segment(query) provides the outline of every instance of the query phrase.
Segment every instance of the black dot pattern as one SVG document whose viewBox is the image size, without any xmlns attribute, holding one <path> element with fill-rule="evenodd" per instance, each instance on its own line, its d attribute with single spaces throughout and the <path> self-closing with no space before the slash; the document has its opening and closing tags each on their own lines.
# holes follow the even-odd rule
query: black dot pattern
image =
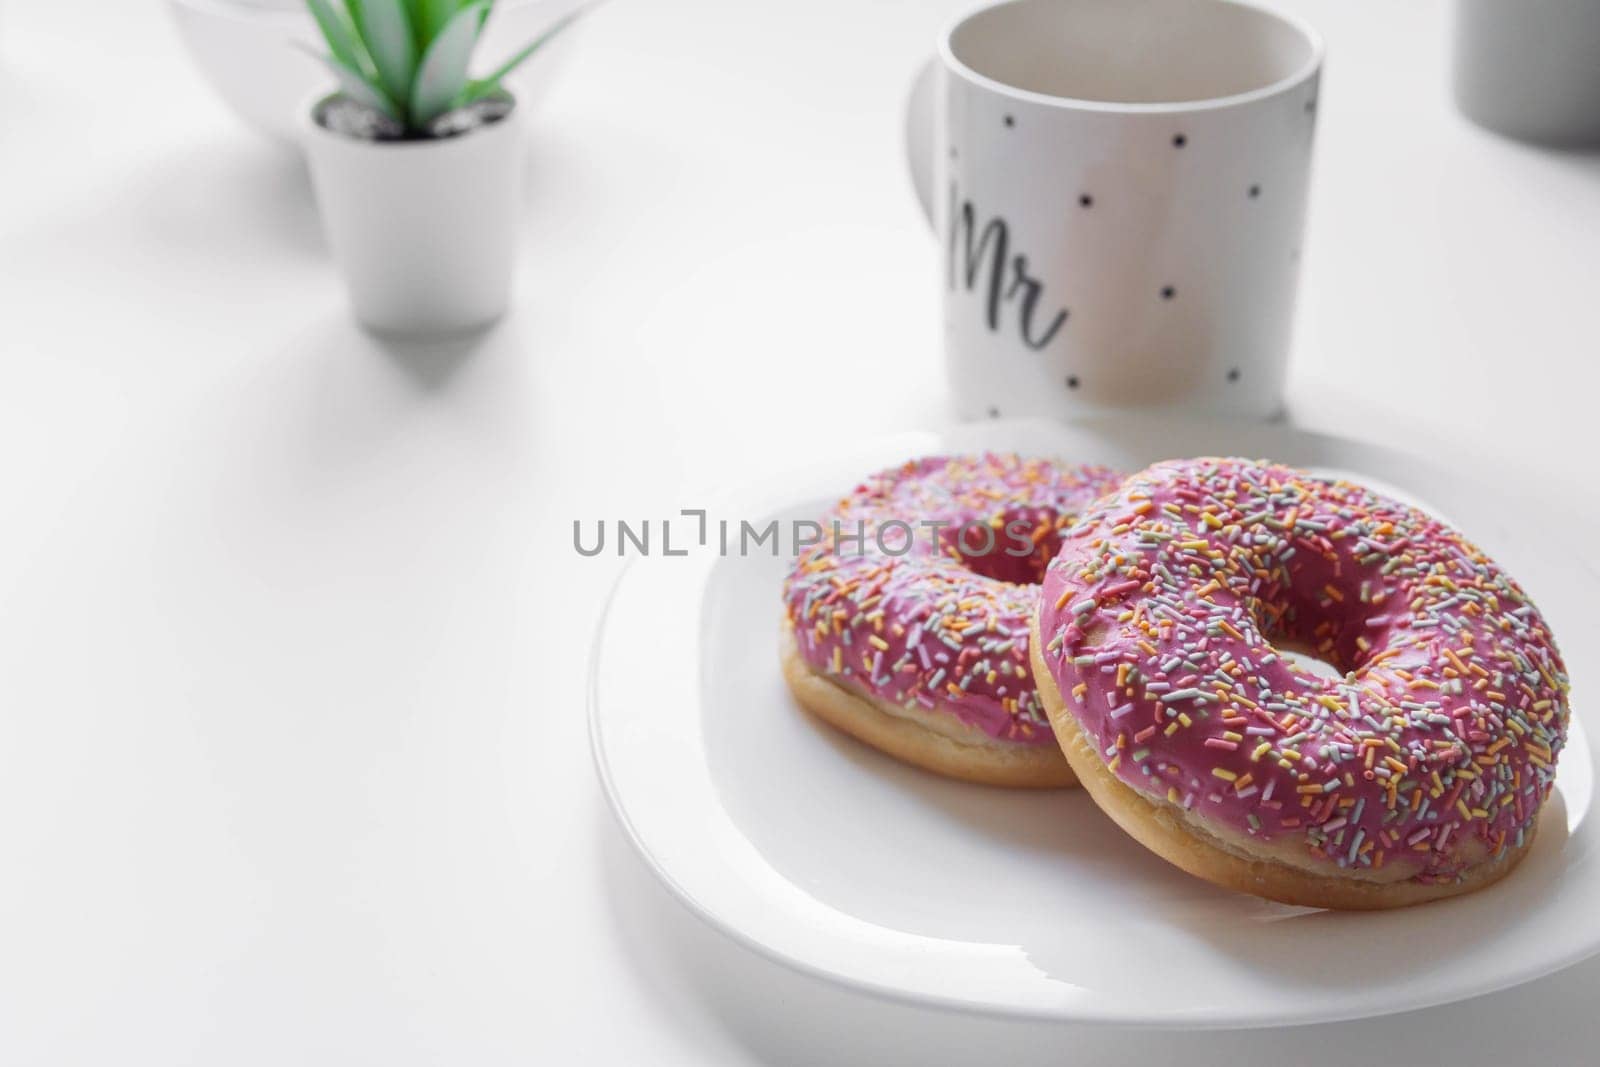
<svg viewBox="0 0 1600 1067">
<path fill-rule="evenodd" d="M 1183 132 L 1176 132 L 1171 137 L 1171 145 L 1176 149 L 1184 149 L 1188 144 L 1188 135 Z M 1164 301 L 1173 301 L 1177 294 L 1176 286 L 1168 284 L 1160 287 L 1159 296 Z M 1081 209 L 1093 208 L 1096 198 L 1088 192 L 1081 192 L 1077 198 Z M 1075 391 L 1081 387 L 1081 380 L 1077 374 L 1069 374 L 1063 380 L 1067 389 Z M 1236 366 L 1227 369 L 1225 376 L 1229 384 L 1238 383 L 1242 377 L 1241 369 Z M 1247 197 L 1253 200 L 1261 197 L 1263 191 L 1261 183 L 1251 183 L 1247 188 Z M 1304 112 L 1309 115 L 1314 115 L 1318 107 L 1318 100 L 1313 97 L 1304 101 Z M 1016 124 L 1015 114 L 1006 113 L 1001 117 L 1005 128 L 1014 128 Z M 986 411 L 990 419 L 1000 419 L 1001 412 L 998 406 L 989 406 Z M 1301 258 L 1301 249 L 1297 247 L 1290 250 L 1289 257 L 1291 262 L 1298 263 Z M 949 159 L 958 159 L 958 148 L 951 144 L 948 149 Z"/>
</svg>

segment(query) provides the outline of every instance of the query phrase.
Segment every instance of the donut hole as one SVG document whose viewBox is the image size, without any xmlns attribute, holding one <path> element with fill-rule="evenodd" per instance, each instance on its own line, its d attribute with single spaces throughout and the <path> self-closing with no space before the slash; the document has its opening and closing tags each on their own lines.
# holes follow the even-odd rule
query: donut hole
<svg viewBox="0 0 1600 1067">
<path fill-rule="evenodd" d="M 1037 585 L 1042 583 L 1047 566 L 1062 545 L 1062 527 L 1058 516 L 1011 511 L 984 523 L 968 523 L 958 528 L 945 531 L 941 539 L 947 552 L 973 573 L 985 578 L 1017 585 Z"/>
<path fill-rule="evenodd" d="M 1289 642 L 1279 641 L 1274 647 L 1278 653 L 1291 667 L 1300 672 L 1322 680 L 1342 681 L 1348 676 L 1348 671 L 1311 650 L 1296 647 Z"/>
<path fill-rule="evenodd" d="M 1359 601 L 1359 590 L 1342 591 L 1332 581 L 1318 583 L 1313 590 L 1291 589 L 1272 599 L 1257 602 L 1255 615 L 1261 632 L 1277 652 L 1297 670 L 1318 679 L 1341 681 L 1358 671 L 1383 642 L 1385 629 L 1372 606 Z"/>
</svg>

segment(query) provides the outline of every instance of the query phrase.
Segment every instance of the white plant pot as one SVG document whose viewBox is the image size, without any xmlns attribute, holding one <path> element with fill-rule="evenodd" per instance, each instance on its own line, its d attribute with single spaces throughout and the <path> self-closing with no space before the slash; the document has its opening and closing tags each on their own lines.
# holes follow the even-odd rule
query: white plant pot
<svg viewBox="0 0 1600 1067">
<path fill-rule="evenodd" d="M 316 197 L 333 257 L 344 275 L 356 316 L 373 331 L 417 336 L 446 335 L 484 327 L 504 314 L 509 298 L 521 211 L 523 147 L 520 105 L 491 125 L 448 139 L 392 142 L 364 142 L 329 131 L 316 120 L 318 100 L 303 109 L 303 133 Z"/>
</svg>

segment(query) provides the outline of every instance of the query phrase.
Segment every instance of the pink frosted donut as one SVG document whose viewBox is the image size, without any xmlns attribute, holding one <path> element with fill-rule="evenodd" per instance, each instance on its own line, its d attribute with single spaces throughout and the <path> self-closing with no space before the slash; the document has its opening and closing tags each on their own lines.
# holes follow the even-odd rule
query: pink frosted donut
<svg viewBox="0 0 1600 1067">
<path fill-rule="evenodd" d="M 782 647 L 785 675 L 800 703 L 827 721 L 908 762 L 966 780 L 1022 786 L 1072 785 L 1071 771 L 1057 748 L 1030 674 L 1028 644 L 1039 579 L 1060 542 L 1060 533 L 1096 496 L 1117 486 L 1120 477 L 1102 468 L 1061 465 L 1007 454 L 918 460 L 869 478 L 822 520 L 822 541 L 799 555 L 784 586 L 786 616 Z"/>
<path fill-rule="evenodd" d="M 1059 741 L 1093 798 L 1138 840 L 1178 865 L 1212 881 L 1286 902 L 1329 907 L 1386 907 L 1446 896 L 1487 884 L 1509 871 L 1530 846 L 1566 734 L 1569 686 L 1561 659 L 1544 620 L 1516 582 L 1460 534 L 1424 513 L 1348 483 L 1323 481 L 1287 467 L 1232 458 L 1157 463 L 1102 499 L 1069 531 L 1042 584 L 1035 668 Z M 1280 655 L 1280 648 L 1310 652 L 1346 673 L 1336 679 L 1317 676 Z"/>
</svg>

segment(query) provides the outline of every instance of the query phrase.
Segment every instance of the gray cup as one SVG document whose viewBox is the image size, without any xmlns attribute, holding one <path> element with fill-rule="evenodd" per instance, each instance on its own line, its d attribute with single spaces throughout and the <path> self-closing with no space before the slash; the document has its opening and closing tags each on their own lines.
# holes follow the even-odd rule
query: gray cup
<svg viewBox="0 0 1600 1067">
<path fill-rule="evenodd" d="M 1546 144 L 1568 146 L 1600 145 L 1600 0 L 1457 0 L 1455 33 L 1454 86 L 1457 105 L 1466 116 L 1478 124 L 1511 137 Z"/>
</svg>

